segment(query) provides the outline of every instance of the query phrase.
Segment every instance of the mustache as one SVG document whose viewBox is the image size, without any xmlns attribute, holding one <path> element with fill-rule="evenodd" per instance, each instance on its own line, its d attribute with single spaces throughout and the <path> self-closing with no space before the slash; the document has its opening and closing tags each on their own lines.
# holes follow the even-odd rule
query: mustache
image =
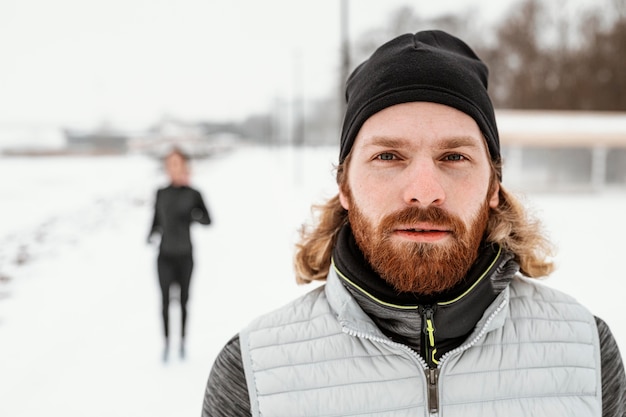
<svg viewBox="0 0 626 417">
<path fill-rule="evenodd" d="M 400 225 L 413 223 L 426 222 L 436 226 L 444 227 L 455 234 L 463 231 L 465 227 L 462 221 L 456 216 L 439 207 L 430 206 L 425 208 L 421 207 L 408 207 L 385 216 L 380 223 L 379 227 L 383 233 L 392 231 Z"/>
</svg>

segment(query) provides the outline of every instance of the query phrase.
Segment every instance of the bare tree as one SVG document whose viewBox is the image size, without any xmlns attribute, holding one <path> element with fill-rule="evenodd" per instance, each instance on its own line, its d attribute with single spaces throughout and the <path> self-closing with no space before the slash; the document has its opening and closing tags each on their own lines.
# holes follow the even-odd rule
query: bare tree
<svg viewBox="0 0 626 417">
<path fill-rule="evenodd" d="M 566 17 L 550 16 L 539 0 L 525 0 L 495 28 L 497 44 L 483 51 L 483 56 L 490 66 L 492 74 L 492 93 L 497 107 L 547 109 L 626 110 L 626 57 L 623 52 L 626 45 L 626 20 L 623 13 L 625 0 L 613 0 L 610 14 L 598 7 L 591 14 L 578 16 L 579 21 L 568 21 Z"/>
</svg>

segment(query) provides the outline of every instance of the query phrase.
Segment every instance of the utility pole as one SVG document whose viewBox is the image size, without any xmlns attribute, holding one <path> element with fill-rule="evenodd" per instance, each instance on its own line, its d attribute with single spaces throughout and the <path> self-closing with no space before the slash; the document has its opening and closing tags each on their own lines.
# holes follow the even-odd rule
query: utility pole
<svg viewBox="0 0 626 417">
<path fill-rule="evenodd" d="M 340 116 L 339 120 L 342 120 L 346 110 L 345 97 L 345 84 L 349 75 L 350 67 L 350 53 L 349 30 L 349 0 L 340 0 L 340 43 L 341 63 L 339 84 L 339 108 Z"/>
</svg>

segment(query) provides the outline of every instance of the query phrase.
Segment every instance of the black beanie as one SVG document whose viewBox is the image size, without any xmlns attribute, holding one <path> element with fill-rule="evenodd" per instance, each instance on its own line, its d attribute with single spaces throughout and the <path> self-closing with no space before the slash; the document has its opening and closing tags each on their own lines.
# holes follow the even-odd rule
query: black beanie
<svg viewBox="0 0 626 417">
<path fill-rule="evenodd" d="M 409 102 L 430 102 L 442 104 L 455 108 L 473 117 L 486 139 L 491 159 L 496 162 L 500 162 L 500 149 L 498 132 L 493 107 L 487 91 L 488 68 L 477 56 L 469 46 L 461 40 L 443 31 L 434 30 L 402 35 L 382 45 L 365 61 L 356 68 L 347 80 L 346 91 L 347 108 L 342 129 L 341 144 L 339 162 L 343 162 L 349 153 L 356 137 L 364 122 L 374 114 L 386 108 L 397 104 Z"/>
</svg>

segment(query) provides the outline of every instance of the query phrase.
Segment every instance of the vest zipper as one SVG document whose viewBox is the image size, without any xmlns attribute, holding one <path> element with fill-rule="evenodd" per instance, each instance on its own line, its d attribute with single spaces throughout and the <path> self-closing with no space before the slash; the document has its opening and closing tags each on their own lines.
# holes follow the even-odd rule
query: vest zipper
<svg viewBox="0 0 626 417">
<path fill-rule="evenodd" d="M 375 336 L 355 330 L 354 330 L 343 325 L 342 328 L 343 332 L 351 336 L 373 341 L 400 348 L 406 351 L 415 359 L 419 362 L 423 369 L 429 369 L 427 364 L 422 357 L 409 347 L 403 344 L 379 337 Z"/>
<path fill-rule="evenodd" d="M 440 370 L 437 366 L 441 363 L 436 359 L 437 348 L 435 343 L 434 306 L 426 305 L 428 306 L 421 307 L 423 334 L 422 346 L 424 347 L 425 357 L 427 365 L 427 369 L 425 370 L 428 389 L 428 409 L 431 414 L 437 413 L 439 408 L 439 399 L 438 382 Z"/>
<path fill-rule="evenodd" d="M 412 357 L 418 361 L 425 373 L 427 385 L 427 395 L 428 407 L 430 414 L 438 412 L 439 397 L 438 386 L 439 368 L 430 368 L 425 360 L 417 353 L 412 349 L 406 345 L 368 334 L 364 333 L 342 326 L 343 331 L 348 334 L 348 335 L 373 341 L 400 348 L 409 353 Z"/>
<path fill-rule="evenodd" d="M 400 348 L 404 350 L 417 360 L 424 370 L 427 383 L 427 397 L 429 413 L 434 414 L 439 411 L 439 397 L 438 382 L 441 368 L 446 359 L 451 355 L 468 349 L 474 345 L 483 337 L 492 321 L 502 310 L 507 305 L 507 300 L 503 300 L 497 308 L 488 318 L 478 334 L 469 342 L 458 347 L 444 354 L 439 360 L 435 362 L 435 366 L 431 367 L 422 357 L 406 345 L 364 333 L 342 326 L 343 331 L 349 335 L 381 343 Z M 432 319 L 434 312 L 432 307 L 425 307 L 423 312 L 425 333 L 428 343 L 426 346 L 430 346 L 431 356 L 436 352 L 434 341 L 434 325 Z M 430 320 L 430 326 L 426 321 Z M 430 344 L 431 340 L 432 335 L 432 345 Z"/>
<path fill-rule="evenodd" d="M 426 374 L 428 383 L 428 402 L 429 412 L 434 414 L 438 412 L 439 404 L 439 400 L 438 383 L 440 368 L 430 368 L 426 370 Z"/>
</svg>

